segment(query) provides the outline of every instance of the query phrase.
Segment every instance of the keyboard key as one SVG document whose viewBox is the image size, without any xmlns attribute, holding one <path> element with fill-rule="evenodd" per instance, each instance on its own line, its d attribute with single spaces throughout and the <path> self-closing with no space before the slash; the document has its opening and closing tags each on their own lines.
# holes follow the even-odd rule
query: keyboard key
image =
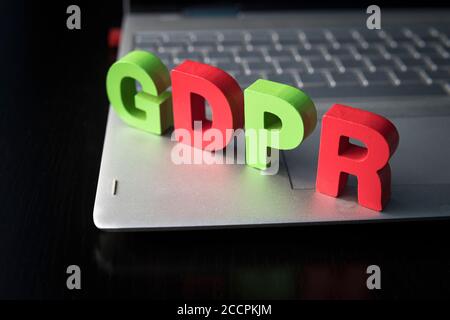
<svg viewBox="0 0 450 320">
<path fill-rule="evenodd" d="M 305 85 L 311 84 L 322 85 L 328 84 L 327 78 L 325 77 L 323 73 L 319 72 L 318 72 L 311 74 L 303 72 L 298 74 L 301 82 Z"/>
<path fill-rule="evenodd" d="M 135 35 L 135 43 L 143 44 L 144 43 L 159 43 L 163 41 L 163 37 L 162 34 L 148 33 L 139 33 Z"/>
<path fill-rule="evenodd" d="M 318 43 L 322 42 L 323 43 L 327 43 L 328 41 L 324 32 L 324 30 L 316 29 L 313 29 L 309 30 L 303 30 L 303 34 L 304 34 L 306 38 L 306 42 L 313 44 L 314 43 Z"/>
<path fill-rule="evenodd" d="M 214 50 L 218 47 L 217 46 L 218 43 L 207 41 L 197 41 L 191 43 L 191 47 L 195 49 L 193 50 Z"/>
<path fill-rule="evenodd" d="M 450 59 L 440 58 L 434 57 L 430 59 L 438 68 L 446 68 L 450 67 Z"/>
<path fill-rule="evenodd" d="M 297 86 L 297 82 L 295 78 L 292 74 L 288 73 L 283 73 L 285 74 L 268 74 L 265 78 L 272 81 L 278 82 L 296 87 Z"/>
<path fill-rule="evenodd" d="M 448 25 L 439 25 L 441 26 L 437 26 L 433 28 L 433 29 L 437 30 L 440 34 L 449 35 L 450 33 L 450 27 L 449 29 Z"/>
<path fill-rule="evenodd" d="M 346 46 L 343 46 L 339 48 L 327 48 L 327 50 L 326 50 L 330 55 L 338 57 L 353 57 L 353 53 L 351 52 L 350 47 Z"/>
<path fill-rule="evenodd" d="M 370 43 L 376 41 L 378 41 L 382 39 L 380 31 L 376 30 L 358 30 L 358 32 L 361 38 L 365 40 L 366 42 Z"/>
<path fill-rule="evenodd" d="M 299 40 L 298 31 L 296 30 L 280 30 L 275 33 L 279 41 L 285 41 L 298 42 Z"/>
<path fill-rule="evenodd" d="M 386 36 L 398 42 L 406 42 L 411 40 L 411 36 L 408 36 L 405 29 L 403 28 L 383 28 L 384 33 L 385 31 Z"/>
<path fill-rule="evenodd" d="M 422 56 L 431 56 L 431 57 L 440 55 L 435 46 L 426 46 L 421 48 L 419 47 L 414 48 L 414 51 L 418 53 Z"/>
<path fill-rule="evenodd" d="M 340 43 L 341 42 L 345 42 L 354 41 L 355 39 L 352 34 L 350 29 L 345 28 L 343 29 L 328 30 L 334 40 Z"/>
<path fill-rule="evenodd" d="M 392 47 L 385 48 L 386 52 L 391 55 L 398 56 L 398 55 L 403 56 L 412 57 L 411 51 L 406 47 L 404 46 L 397 46 L 399 47 L 391 48 Z"/>
<path fill-rule="evenodd" d="M 393 59 L 377 58 L 372 57 L 368 59 L 373 66 L 377 69 L 382 68 L 388 68 L 390 69 L 399 68 L 399 64 Z"/>
<path fill-rule="evenodd" d="M 219 43 L 219 44 L 223 46 L 224 48 L 229 49 L 234 49 L 239 48 L 244 49 L 246 46 L 246 42 L 238 40 L 224 40 Z"/>
<path fill-rule="evenodd" d="M 338 59 L 339 61 L 345 69 L 367 69 L 368 66 L 367 65 L 363 60 L 357 60 L 353 58 L 342 58 L 342 57 Z"/>
<path fill-rule="evenodd" d="M 426 44 L 429 46 L 442 46 L 448 50 L 449 48 L 449 44 L 446 40 L 444 37 L 444 39 L 440 38 L 435 38 L 427 41 Z"/>
<path fill-rule="evenodd" d="M 388 83 L 392 83 L 392 79 L 391 78 L 387 72 L 383 70 L 378 70 L 374 72 L 362 72 L 364 78 L 367 80 L 369 85 L 373 84 Z"/>
<path fill-rule="evenodd" d="M 175 56 L 176 60 L 181 62 L 187 59 L 200 62 L 204 62 L 204 55 L 200 52 L 182 52 L 184 53 L 179 53 L 175 54 Z"/>
<path fill-rule="evenodd" d="M 211 64 L 225 71 L 229 72 L 238 73 L 242 73 L 244 70 L 241 64 L 240 64 L 233 62 L 214 61 Z"/>
<path fill-rule="evenodd" d="M 420 83 L 424 82 L 424 80 L 420 75 L 419 73 L 413 70 L 408 70 L 410 71 L 400 72 L 395 72 L 395 76 L 400 80 L 400 83 Z"/>
<path fill-rule="evenodd" d="M 272 35 L 269 31 L 250 31 L 248 34 L 250 38 L 251 39 L 247 42 L 254 47 L 273 47 L 274 45 Z"/>
<path fill-rule="evenodd" d="M 357 48 L 356 51 L 361 55 L 367 57 L 382 57 L 381 51 L 380 51 L 379 47 L 370 47 L 368 48 Z"/>
<path fill-rule="evenodd" d="M 281 39 L 277 42 L 280 44 L 284 47 L 300 47 L 301 43 L 299 39 L 295 38 L 296 39 Z"/>
<path fill-rule="evenodd" d="M 254 41 L 252 40 L 247 43 L 253 48 L 256 49 L 266 49 L 275 47 L 273 42 L 259 41 Z"/>
<path fill-rule="evenodd" d="M 248 61 L 246 62 L 249 69 L 252 73 L 255 72 L 275 72 L 275 68 L 274 65 L 270 62 L 264 62 L 252 61 Z"/>
<path fill-rule="evenodd" d="M 334 48 L 337 43 L 340 47 L 354 47 L 356 48 L 361 46 L 360 42 L 359 42 L 356 40 L 347 40 L 349 41 L 345 41 L 335 42 L 331 44 L 326 44 L 327 49 L 330 48 Z"/>
<path fill-rule="evenodd" d="M 243 60 L 254 61 L 258 61 L 262 62 L 265 61 L 264 57 L 261 51 L 257 50 L 251 51 L 243 51 L 240 50 L 236 51 L 236 58 L 239 58 Z"/>
<path fill-rule="evenodd" d="M 355 72 L 351 71 L 346 72 L 342 73 L 331 71 L 330 74 L 333 79 L 338 86 L 343 84 L 347 85 L 349 84 L 353 84 L 355 85 L 360 84 L 360 81 Z"/>
<path fill-rule="evenodd" d="M 431 28 L 427 27 L 408 27 L 407 29 L 409 30 L 415 35 L 421 38 L 422 39 L 436 39 L 437 37 L 437 35 L 433 34 Z"/>
<path fill-rule="evenodd" d="M 223 41 L 234 41 L 243 42 L 245 39 L 245 34 L 241 31 L 224 31 L 223 33 L 222 31 Z"/>
<path fill-rule="evenodd" d="M 218 37 L 217 33 L 213 32 L 196 32 L 194 36 L 193 42 L 210 42 L 214 43 L 218 41 Z"/>
<path fill-rule="evenodd" d="M 401 62 L 408 68 L 420 67 L 423 68 L 429 68 L 429 67 L 425 61 L 422 58 L 418 59 L 412 58 L 400 57 Z"/>
<path fill-rule="evenodd" d="M 352 86 L 328 87 L 311 87 L 305 90 L 306 94 L 310 95 L 313 100 L 321 98 L 332 99 L 340 98 L 375 97 L 416 96 L 447 96 L 446 91 L 439 85 L 430 85 L 415 84 L 411 85 L 401 85 L 397 86 L 389 85 L 375 85 L 363 87 L 359 87 L 356 89 Z"/>
<path fill-rule="evenodd" d="M 320 70 L 324 69 L 331 70 L 337 69 L 337 66 L 335 62 L 334 61 L 320 60 L 308 60 L 314 70 Z"/>
<path fill-rule="evenodd" d="M 450 82 L 450 70 L 440 70 L 432 71 L 426 70 L 425 72 L 428 76 L 428 77 L 434 81 L 445 81 Z"/>
<path fill-rule="evenodd" d="M 182 41 L 180 42 L 166 42 L 161 45 L 164 49 L 166 51 L 182 51 L 180 50 L 187 51 L 187 50 L 188 45 L 187 42 Z"/>
<path fill-rule="evenodd" d="M 270 49 L 267 52 L 268 56 L 276 60 L 294 60 L 294 56 L 292 51 L 287 49 L 280 50 Z"/>
<path fill-rule="evenodd" d="M 222 45 L 223 51 L 229 51 L 233 52 L 237 50 L 241 50 L 243 51 L 247 50 L 247 46 L 244 44 L 232 44 L 223 46 Z"/>
<path fill-rule="evenodd" d="M 250 31 L 247 33 L 250 37 L 250 40 L 267 41 L 272 41 L 272 33 L 266 30 L 258 30 L 256 31 Z"/>
<path fill-rule="evenodd" d="M 234 60 L 234 55 L 229 51 L 221 51 L 223 52 L 215 51 L 209 51 L 211 52 L 207 52 L 207 55 L 210 60 L 226 61 L 230 61 Z"/>
<path fill-rule="evenodd" d="M 166 34 L 166 39 L 167 37 L 168 42 L 182 42 L 186 41 L 191 40 L 191 36 L 190 33 L 186 32 L 171 32 Z"/>
<path fill-rule="evenodd" d="M 308 49 L 297 48 L 295 51 L 299 56 L 303 58 L 314 59 L 324 59 L 324 55 L 323 54 L 320 50 L 316 48 Z"/>
<path fill-rule="evenodd" d="M 288 71 L 286 70 L 295 71 L 305 71 L 306 69 L 306 67 L 303 62 L 299 62 L 292 60 L 288 60 L 290 61 L 278 61 L 278 64 L 283 71 Z"/>
</svg>

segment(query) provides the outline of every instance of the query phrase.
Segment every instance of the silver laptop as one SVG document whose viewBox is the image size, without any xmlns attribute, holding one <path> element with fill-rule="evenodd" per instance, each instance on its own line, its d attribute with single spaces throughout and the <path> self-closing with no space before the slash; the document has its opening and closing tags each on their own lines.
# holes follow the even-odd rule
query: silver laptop
<svg viewBox="0 0 450 320">
<path fill-rule="evenodd" d="M 400 134 L 400 145 L 390 162 L 392 170 L 392 197 L 384 211 L 377 212 L 359 206 L 356 197 L 356 180 L 350 180 L 345 193 L 337 199 L 315 192 L 315 184 L 321 119 L 313 134 L 296 149 L 281 153 L 278 175 L 261 175 L 259 171 L 245 165 L 177 165 L 170 159 L 174 144 L 169 135 L 157 136 L 130 127 L 120 120 L 112 108 L 109 113 L 94 210 L 94 221 L 97 228 L 110 230 L 125 229 L 140 230 L 271 226 L 433 218 L 450 217 L 450 11 L 446 9 L 396 10 L 381 7 L 381 30 L 369 30 L 366 26 L 366 7 L 349 10 L 304 10 L 300 7 L 287 11 L 258 11 L 236 10 L 236 6 L 215 8 L 199 6 L 178 11 L 160 11 L 132 1 L 126 2 L 119 57 L 134 49 L 148 50 L 157 54 L 170 69 L 187 58 L 214 65 L 230 73 L 244 89 L 257 79 L 262 78 L 296 86 L 312 97 L 320 117 L 334 102 L 372 111 L 387 117 L 395 124 Z"/>
</svg>

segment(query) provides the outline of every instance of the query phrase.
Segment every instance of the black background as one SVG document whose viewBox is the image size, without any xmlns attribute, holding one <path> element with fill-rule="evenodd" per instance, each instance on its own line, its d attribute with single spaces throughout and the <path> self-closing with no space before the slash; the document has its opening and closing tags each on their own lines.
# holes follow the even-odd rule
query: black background
<svg viewBox="0 0 450 320">
<path fill-rule="evenodd" d="M 1 5 L 1 33 L 0 178 L 0 298 L 52 298 L 61 299 L 127 297 L 138 297 L 158 299 L 175 298 L 261 299 L 360 298 L 364 299 L 433 298 L 450 298 L 450 260 L 448 246 L 449 221 L 440 221 L 226 230 L 124 233 L 107 233 L 96 229 L 92 220 L 92 214 L 108 108 L 104 85 L 106 72 L 115 57 L 115 50 L 108 49 L 106 40 L 108 28 L 121 25 L 121 3 L 117 1 L 92 3 L 74 1 L 82 10 L 82 30 L 70 31 L 66 29 L 66 7 L 73 2 L 43 3 L 23 3 L 10 1 Z M 378 264 L 382 271 L 382 291 L 370 291 L 365 288 L 366 266 Z M 66 287 L 66 267 L 72 264 L 80 265 L 82 272 L 82 291 L 69 291 Z"/>
</svg>

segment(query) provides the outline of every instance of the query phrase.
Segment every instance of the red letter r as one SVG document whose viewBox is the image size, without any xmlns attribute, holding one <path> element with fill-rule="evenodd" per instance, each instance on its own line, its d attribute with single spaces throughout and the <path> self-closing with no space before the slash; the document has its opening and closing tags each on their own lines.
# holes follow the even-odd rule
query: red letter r
<svg viewBox="0 0 450 320">
<path fill-rule="evenodd" d="M 381 211 L 389 199 L 391 186 L 391 173 L 388 161 L 395 151 L 399 142 L 399 135 L 397 130 L 391 122 L 382 116 L 366 111 L 342 105 L 336 104 L 323 116 L 316 185 L 317 191 L 334 197 L 339 196 L 346 184 L 348 174 L 356 175 L 358 182 L 358 204 L 373 210 Z M 362 141 L 366 147 L 357 146 L 349 142 L 350 138 Z"/>
</svg>

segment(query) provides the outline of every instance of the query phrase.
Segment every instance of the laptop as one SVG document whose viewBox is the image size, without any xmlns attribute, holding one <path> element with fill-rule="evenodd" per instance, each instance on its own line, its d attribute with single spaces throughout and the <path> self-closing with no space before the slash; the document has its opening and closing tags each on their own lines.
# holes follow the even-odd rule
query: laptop
<svg viewBox="0 0 450 320">
<path fill-rule="evenodd" d="M 312 135 L 296 149 L 280 152 L 279 171 L 276 175 L 263 175 L 257 170 L 245 165 L 194 164 L 182 166 L 171 161 L 171 153 L 176 142 L 172 141 L 170 132 L 160 137 L 127 126 L 110 107 L 93 216 L 95 225 L 104 230 L 154 230 L 196 228 L 227 228 L 246 227 L 448 218 L 450 213 L 450 12 L 447 8 L 394 9 L 381 6 L 381 29 L 369 30 L 366 25 L 367 14 L 364 6 L 342 9 L 303 7 L 299 4 L 292 8 L 287 2 L 268 3 L 264 10 L 257 10 L 249 1 L 213 7 L 207 0 L 174 5 L 168 0 L 164 9 L 153 5 L 151 1 L 126 1 L 118 58 L 135 49 L 148 50 L 159 56 L 169 69 L 188 59 L 216 66 L 230 73 L 244 90 L 257 79 L 268 79 L 300 88 L 314 100 L 319 116 L 318 124 Z M 392 196 L 384 211 L 377 212 L 358 205 L 356 191 L 357 180 L 351 178 L 343 195 L 336 198 L 317 193 L 315 188 L 321 117 L 335 103 L 361 108 L 385 116 L 395 124 L 400 134 L 400 144 L 390 163 L 392 171 Z"/>
</svg>

